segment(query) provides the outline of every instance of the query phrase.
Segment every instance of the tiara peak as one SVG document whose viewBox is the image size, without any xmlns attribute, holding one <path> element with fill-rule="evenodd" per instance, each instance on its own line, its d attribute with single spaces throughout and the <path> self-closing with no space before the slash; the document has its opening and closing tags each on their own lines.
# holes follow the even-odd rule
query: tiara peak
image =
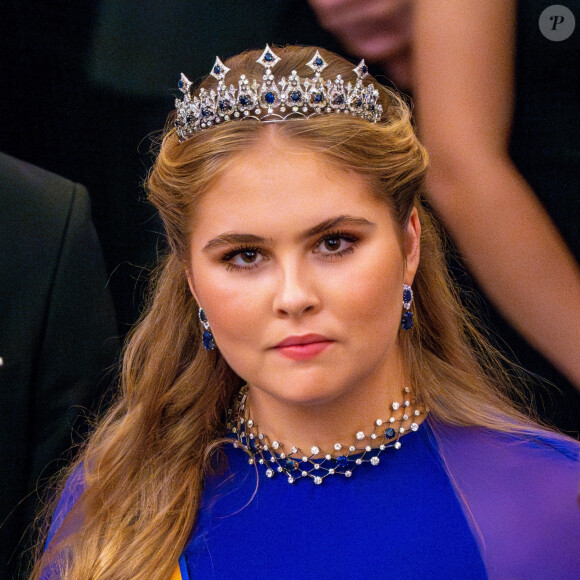
<svg viewBox="0 0 580 580">
<path fill-rule="evenodd" d="M 379 101 L 379 93 L 373 84 L 364 85 L 363 80 L 368 74 L 368 68 L 363 59 L 353 70 L 357 78 L 354 84 L 349 81 L 346 85 L 340 74 L 333 81 L 323 79 L 321 73 L 328 65 L 317 50 L 307 65 L 315 74 L 310 78 L 300 78 L 295 71 L 276 82 L 272 70 L 281 60 L 268 45 L 256 62 L 264 67 L 264 74 L 261 80 L 249 79 L 244 75 L 239 76 L 237 90 L 233 84 L 226 85 L 225 78 L 230 69 L 217 57 L 209 74 L 217 80 L 217 88 L 209 90 L 202 88 L 192 96 L 190 89 L 192 84 L 182 72 L 178 86 L 183 95 L 182 99 L 176 99 L 175 104 L 177 111 L 175 126 L 180 141 L 185 141 L 198 131 L 229 121 L 249 118 L 264 122 L 276 122 L 294 119 L 307 119 L 319 114 L 352 114 L 375 124 L 381 117 L 383 108 Z"/>
</svg>

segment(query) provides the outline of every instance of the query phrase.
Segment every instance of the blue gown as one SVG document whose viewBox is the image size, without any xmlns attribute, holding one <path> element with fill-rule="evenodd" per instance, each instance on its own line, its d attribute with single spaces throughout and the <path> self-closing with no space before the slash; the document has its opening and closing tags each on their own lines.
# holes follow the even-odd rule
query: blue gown
<svg viewBox="0 0 580 580">
<path fill-rule="evenodd" d="M 325 579 L 352 578 L 357 580 L 382 578 L 483 579 L 488 578 L 478 547 L 426 428 L 403 436 L 401 449 L 386 449 L 376 467 L 366 463 L 357 467 L 350 478 L 339 475 L 329 476 L 318 486 L 309 478 L 290 485 L 281 473 L 268 480 L 261 466 L 249 465 L 244 451 L 228 447 L 229 468 L 226 474 L 208 481 L 202 499 L 201 516 L 194 534 L 182 557 L 181 567 L 183 580 L 188 578 L 218 579 Z"/>
<path fill-rule="evenodd" d="M 308 479 L 289 484 L 281 473 L 267 479 L 264 466 L 249 466 L 245 452 L 228 444 L 225 450 L 228 460 L 228 469 L 206 480 L 197 523 L 182 555 L 174 578 L 192 579 L 361 579 L 374 578 L 405 579 L 578 580 L 580 576 L 580 508 L 577 502 L 580 479 L 580 443 L 545 431 L 528 436 L 497 433 L 482 428 L 451 427 L 429 417 L 418 430 L 401 437 L 402 448 L 384 450 L 378 465 L 363 464 L 354 469 L 351 479 L 340 475 L 329 476 L 318 486 Z M 84 488 L 81 468 L 71 476 L 56 511 L 48 542 L 59 528 L 64 535 L 78 528 L 80 516 L 65 517 Z M 43 578 L 59 578 L 48 570 Z"/>
</svg>

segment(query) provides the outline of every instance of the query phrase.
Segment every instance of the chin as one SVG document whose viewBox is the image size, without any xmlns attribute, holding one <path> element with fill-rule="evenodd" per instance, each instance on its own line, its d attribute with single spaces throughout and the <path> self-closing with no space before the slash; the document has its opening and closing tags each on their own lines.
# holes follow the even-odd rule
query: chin
<svg viewBox="0 0 580 580">
<path fill-rule="evenodd" d="M 292 405 L 315 406 L 321 406 L 327 404 L 344 395 L 346 391 L 337 384 L 336 377 L 323 376 L 328 373 L 310 372 L 308 376 L 303 376 L 285 379 L 284 381 L 276 381 L 272 384 L 285 384 L 289 387 L 283 391 L 268 389 L 268 392 L 280 402 Z"/>
<path fill-rule="evenodd" d="M 336 394 L 310 390 L 306 390 L 291 394 L 295 396 L 284 397 L 284 400 L 293 405 L 312 407 L 324 406 L 336 398 Z"/>
</svg>

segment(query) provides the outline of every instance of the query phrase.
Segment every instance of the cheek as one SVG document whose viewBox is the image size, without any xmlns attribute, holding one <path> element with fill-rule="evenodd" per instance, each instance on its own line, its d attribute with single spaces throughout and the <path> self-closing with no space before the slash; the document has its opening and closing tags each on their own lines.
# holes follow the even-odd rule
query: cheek
<svg viewBox="0 0 580 580">
<path fill-rule="evenodd" d="M 235 273 L 218 271 L 214 276 L 207 275 L 196 284 L 196 291 L 207 316 L 220 351 L 228 363 L 239 375 L 243 376 L 243 363 L 250 355 L 253 345 L 259 344 L 261 323 L 264 318 L 263 303 L 260 299 L 260 287 L 241 280 Z"/>
<path fill-rule="evenodd" d="M 254 346 L 260 343 L 257 331 L 260 325 L 260 318 L 249 303 L 241 299 L 239 295 L 232 294 L 228 296 L 216 290 L 206 300 L 206 314 L 210 323 L 213 335 L 220 353 L 228 364 L 238 376 L 247 382 L 251 374 L 252 364 L 254 360 L 254 356 L 257 350 Z"/>
<path fill-rule="evenodd" d="M 400 320 L 402 309 L 403 275 L 404 273 L 401 259 L 385 260 L 383 256 L 383 260 L 375 260 L 371 267 L 366 268 L 349 283 L 348 301 L 347 305 L 355 327 L 361 328 L 361 332 L 367 332 L 374 334 L 396 333 Z"/>
</svg>

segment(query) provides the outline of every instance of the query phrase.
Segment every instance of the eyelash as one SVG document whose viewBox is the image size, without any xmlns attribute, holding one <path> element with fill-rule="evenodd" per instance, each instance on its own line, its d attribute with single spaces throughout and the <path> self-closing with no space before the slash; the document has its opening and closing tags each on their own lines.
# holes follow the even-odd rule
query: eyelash
<svg viewBox="0 0 580 580">
<path fill-rule="evenodd" d="M 221 259 L 225 266 L 228 271 L 247 271 L 252 269 L 258 266 L 260 264 L 250 264 L 247 266 L 240 266 L 231 262 L 231 260 L 241 253 L 246 252 L 253 252 L 260 253 L 260 250 L 258 248 L 250 246 L 239 246 L 230 251 L 224 255 Z"/>
<path fill-rule="evenodd" d="M 337 231 L 331 231 L 317 240 L 315 248 L 319 246 L 327 240 L 340 239 L 350 243 L 348 247 L 340 251 L 327 253 L 317 252 L 325 259 L 333 259 L 340 258 L 348 254 L 353 253 L 358 245 L 359 238 L 349 233 Z M 252 246 L 239 246 L 226 253 L 221 259 L 228 271 L 246 271 L 251 270 L 259 266 L 259 263 L 242 266 L 232 263 L 231 259 L 244 252 L 251 252 L 262 253 L 259 248 Z"/>
<path fill-rule="evenodd" d="M 327 240 L 334 239 L 340 239 L 348 242 L 351 244 L 346 248 L 337 252 L 323 253 L 320 254 L 325 258 L 338 258 L 353 253 L 358 245 L 359 239 L 357 236 L 345 232 L 335 231 L 331 231 L 320 238 L 316 244 L 317 248 L 319 245 Z"/>
</svg>

